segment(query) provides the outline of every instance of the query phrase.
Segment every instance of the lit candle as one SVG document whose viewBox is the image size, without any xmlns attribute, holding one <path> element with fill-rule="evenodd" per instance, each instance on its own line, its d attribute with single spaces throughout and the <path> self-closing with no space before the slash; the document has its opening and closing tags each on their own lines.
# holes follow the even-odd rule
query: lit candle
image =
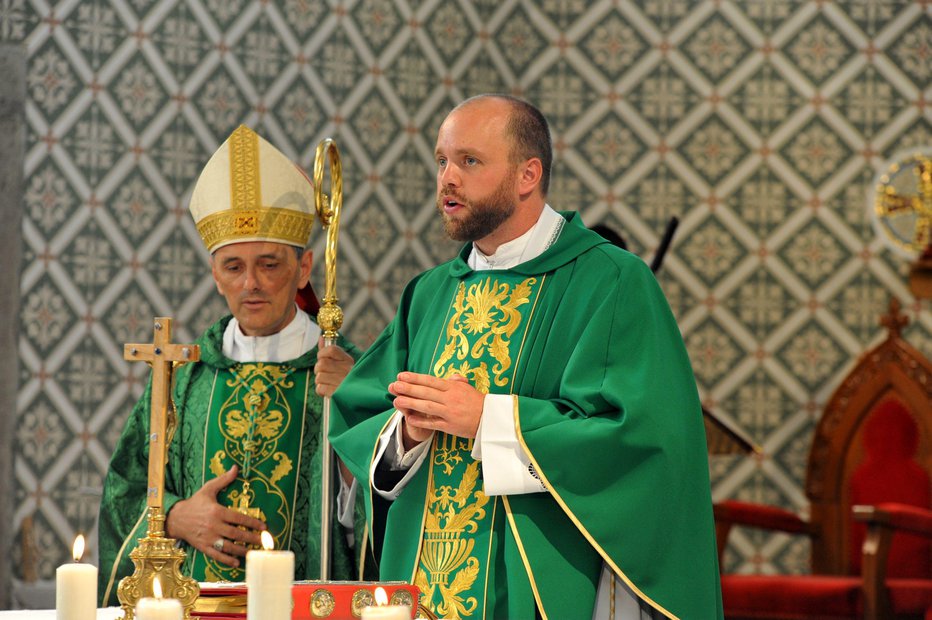
<svg viewBox="0 0 932 620">
<path fill-rule="evenodd" d="M 267 530 L 261 533 L 263 550 L 251 550 L 247 552 L 246 560 L 247 608 L 247 620 L 291 620 L 293 605 L 292 589 L 294 577 L 294 555 L 292 551 L 274 550 L 274 540 Z"/>
<path fill-rule="evenodd" d="M 56 572 L 56 616 L 58 620 L 92 620 L 96 618 L 97 607 L 96 602 L 98 570 L 96 566 L 79 562 L 84 553 L 85 543 L 84 536 L 79 534 L 75 540 L 73 547 L 73 553 L 74 563 L 65 564 L 59 567 Z"/>
<path fill-rule="evenodd" d="M 370 606 L 363 608 L 361 615 L 361 620 L 411 620 L 412 615 L 410 606 L 394 605 L 388 605 L 388 597 L 386 591 L 380 586 L 376 588 L 374 595 L 377 606 Z"/>
<path fill-rule="evenodd" d="M 163 593 L 159 579 L 156 576 L 153 580 L 153 597 L 146 597 L 139 600 L 135 608 L 135 617 L 139 620 L 182 620 L 183 616 L 183 608 L 181 603 L 178 599 L 170 598 L 163 598 Z"/>
</svg>

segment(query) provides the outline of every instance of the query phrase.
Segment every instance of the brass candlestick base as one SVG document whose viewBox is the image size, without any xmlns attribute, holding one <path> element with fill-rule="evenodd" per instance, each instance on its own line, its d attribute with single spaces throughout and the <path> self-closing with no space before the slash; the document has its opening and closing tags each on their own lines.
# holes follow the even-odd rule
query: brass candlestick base
<svg viewBox="0 0 932 620">
<path fill-rule="evenodd" d="M 180 600 L 184 609 L 184 620 L 189 620 L 200 592 L 198 581 L 182 575 L 180 568 L 186 556 L 184 551 L 175 547 L 176 540 L 165 537 L 164 528 L 165 515 L 159 507 L 149 506 L 147 537 L 139 540 L 139 545 L 129 554 L 135 566 L 134 574 L 123 578 L 118 585 L 117 595 L 124 613 L 123 620 L 134 620 L 134 612 L 136 605 L 141 598 L 153 595 L 153 580 L 158 576 L 163 598 L 174 598 Z"/>
</svg>

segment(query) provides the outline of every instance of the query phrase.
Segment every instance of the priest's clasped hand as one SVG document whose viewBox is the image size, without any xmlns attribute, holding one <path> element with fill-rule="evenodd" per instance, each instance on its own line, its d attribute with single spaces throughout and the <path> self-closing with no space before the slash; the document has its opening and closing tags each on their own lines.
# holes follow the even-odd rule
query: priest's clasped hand
<svg viewBox="0 0 932 620">
<path fill-rule="evenodd" d="M 323 337 L 318 340 L 318 352 L 317 361 L 314 367 L 316 393 L 323 397 L 330 397 L 350 371 L 354 364 L 354 359 L 345 351 L 337 345 L 324 346 Z"/>
<path fill-rule="evenodd" d="M 481 417 L 485 395 L 474 388 L 465 377 L 455 375 L 448 379 L 444 379 L 425 374 L 403 372 L 398 374 L 397 380 L 388 386 L 389 392 L 394 395 L 393 405 L 405 417 L 404 433 L 406 438 L 418 443 L 429 438 L 433 431 L 441 431 L 458 437 L 475 438 Z"/>
<path fill-rule="evenodd" d="M 261 545 L 260 531 L 267 529 L 264 522 L 217 503 L 217 494 L 235 480 L 238 473 L 238 466 L 233 466 L 228 472 L 207 482 L 192 496 L 175 504 L 168 513 L 165 524 L 166 533 L 169 537 L 184 541 L 214 560 L 236 567 L 240 565 L 239 557 L 244 557 L 248 549 L 247 545 Z"/>
</svg>

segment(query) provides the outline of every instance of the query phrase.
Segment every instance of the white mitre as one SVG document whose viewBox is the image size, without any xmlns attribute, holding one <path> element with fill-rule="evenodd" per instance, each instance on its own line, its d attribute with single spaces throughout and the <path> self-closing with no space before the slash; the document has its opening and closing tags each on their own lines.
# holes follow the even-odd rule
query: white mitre
<svg viewBox="0 0 932 620">
<path fill-rule="evenodd" d="M 239 126 L 210 158 L 197 181 L 191 199 L 189 208 L 205 246 L 210 254 L 225 245 L 250 241 L 270 241 L 305 248 L 310 237 L 316 212 L 314 186 L 303 170 L 268 142 L 246 126 Z"/>
</svg>

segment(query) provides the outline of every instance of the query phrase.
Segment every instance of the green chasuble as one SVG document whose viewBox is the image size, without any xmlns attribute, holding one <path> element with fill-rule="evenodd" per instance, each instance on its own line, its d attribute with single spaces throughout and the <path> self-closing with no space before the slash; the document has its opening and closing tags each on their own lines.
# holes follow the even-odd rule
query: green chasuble
<svg viewBox="0 0 932 620">
<path fill-rule="evenodd" d="M 237 479 L 218 495 L 219 503 L 243 510 L 265 521 L 278 547 L 295 551 L 295 579 L 317 579 L 319 572 L 321 458 L 319 452 L 321 399 L 315 392 L 313 370 L 318 348 L 286 363 L 236 362 L 221 354 L 223 334 L 231 316 L 211 326 L 199 340 L 201 361 L 181 366 L 176 373 L 172 397 L 180 423 L 170 446 L 165 479 L 164 507 L 167 514 L 175 503 L 194 494 L 203 484 L 237 465 L 241 469 Z M 111 459 L 101 505 L 99 532 L 100 563 L 99 592 L 103 606 L 115 604 L 118 580 L 134 571 L 129 553 L 146 531 L 145 515 L 151 388 L 149 384 L 130 416 Z M 245 562 L 236 569 L 220 563 L 187 546 L 188 554 L 181 571 L 199 581 L 245 581 Z M 359 578 L 341 526 L 333 519 L 332 573 L 335 579 Z M 343 339 L 338 344 L 358 358 L 358 351 Z M 360 506 L 358 521 L 365 519 Z M 355 540 L 364 541 L 364 530 Z"/>
<path fill-rule="evenodd" d="M 335 394 L 331 438 L 338 454 L 360 480 L 367 480 L 379 437 L 394 411 L 387 387 L 402 369 L 439 376 L 464 375 L 481 391 L 514 395 L 514 423 L 520 441 L 547 492 L 495 497 L 483 495 L 481 466 L 470 457 L 472 441 L 435 433 L 430 455 L 387 510 L 380 562 L 381 579 L 413 581 L 423 589 L 421 601 L 450 618 L 534 618 L 535 605 L 545 619 L 591 619 L 603 562 L 641 598 L 668 617 L 714 619 L 722 616 L 705 437 L 695 382 L 679 330 L 652 273 L 640 259 L 613 246 L 583 226 L 577 214 L 563 214 L 567 221 L 556 241 L 540 256 L 507 270 L 474 272 L 468 265 L 469 245 L 453 260 L 416 277 L 404 291 L 396 317 L 360 360 Z M 372 514 L 371 486 L 367 484 L 367 510 Z"/>
</svg>

